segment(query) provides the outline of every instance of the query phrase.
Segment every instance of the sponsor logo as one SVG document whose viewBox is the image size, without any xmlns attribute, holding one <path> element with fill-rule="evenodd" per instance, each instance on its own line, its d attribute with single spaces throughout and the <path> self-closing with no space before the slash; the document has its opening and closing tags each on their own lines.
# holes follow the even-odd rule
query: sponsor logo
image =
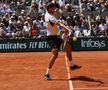
<svg viewBox="0 0 108 90">
<path fill-rule="evenodd" d="M 106 46 L 105 41 L 106 40 L 91 40 L 93 39 L 83 40 L 81 38 L 81 47 L 85 47 L 98 48 L 102 48 Z"/>
<path fill-rule="evenodd" d="M 6 42 L 8 43 L 0 44 L 0 49 L 25 49 L 27 47 L 26 44 L 27 43 L 14 43 Z"/>
</svg>

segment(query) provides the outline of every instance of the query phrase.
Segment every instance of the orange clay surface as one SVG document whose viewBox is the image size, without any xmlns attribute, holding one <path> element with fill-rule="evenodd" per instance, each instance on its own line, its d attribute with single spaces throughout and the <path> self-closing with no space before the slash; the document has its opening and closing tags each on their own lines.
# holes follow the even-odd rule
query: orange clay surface
<svg viewBox="0 0 108 90">
<path fill-rule="evenodd" d="M 54 65 L 51 71 L 51 75 L 52 79 L 53 80 L 49 81 L 44 80 L 44 74 L 48 65 L 49 60 L 51 56 L 51 53 L 49 52 L 34 52 L 8 53 L 0 53 L 0 90 L 108 90 L 108 51 L 83 51 L 78 52 L 74 52 L 72 53 L 73 55 L 74 63 L 76 63 L 81 66 L 83 67 L 81 69 L 75 70 L 70 71 L 66 65 L 66 60 L 64 59 L 65 53 L 66 52 L 61 52 L 60 51 L 59 56 Z M 71 80 L 68 79 L 70 74 L 71 78 Z"/>
</svg>

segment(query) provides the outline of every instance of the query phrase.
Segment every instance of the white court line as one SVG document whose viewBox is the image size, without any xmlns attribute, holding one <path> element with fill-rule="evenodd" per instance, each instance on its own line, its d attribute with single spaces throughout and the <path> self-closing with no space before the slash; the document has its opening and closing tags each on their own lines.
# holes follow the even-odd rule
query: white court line
<svg viewBox="0 0 108 90">
<path fill-rule="evenodd" d="M 67 70 L 67 74 L 69 81 L 69 86 L 70 90 L 108 90 L 108 87 L 95 87 L 83 88 L 79 87 L 81 88 L 73 88 L 73 84 L 71 79 L 70 81 L 71 78 L 69 66 L 67 57 L 65 57 L 66 66 Z"/>
<path fill-rule="evenodd" d="M 73 87 L 72 80 L 70 80 L 71 78 L 69 66 L 68 61 L 66 55 L 65 57 L 66 65 L 68 78 L 69 80 L 69 86 L 70 90 L 74 90 Z"/>
<path fill-rule="evenodd" d="M 98 88 L 94 87 L 95 88 L 91 87 L 93 88 L 73 88 L 76 90 L 108 90 L 108 87 L 96 87 Z"/>
</svg>

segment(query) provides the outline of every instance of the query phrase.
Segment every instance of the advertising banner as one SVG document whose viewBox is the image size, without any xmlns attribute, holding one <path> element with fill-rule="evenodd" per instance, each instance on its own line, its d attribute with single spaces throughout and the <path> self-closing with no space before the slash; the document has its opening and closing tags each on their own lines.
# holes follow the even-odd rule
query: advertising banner
<svg viewBox="0 0 108 90">
<path fill-rule="evenodd" d="M 72 44 L 73 50 L 81 51 L 88 50 L 86 51 L 97 50 L 108 50 L 108 38 L 100 37 L 96 38 L 78 38 L 77 41 L 73 41 L 73 46 Z"/>
<path fill-rule="evenodd" d="M 3 39 L 5 40 L 0 40 L 0 52 L 46 52 L 50 51 L 50 47 L 48 43 L 45 39 L 5 39 L 7 40 Z M 93 51 L 93 50 L 95 51 L 100 50 L 98 51 L 104 50 L 108 50 L 108 38 L 102 38 L 104 37 L 100 38 L 101 37 L 97 38 L 78 38 L 77 40 L 73 41 L 72 46 L 72 50 L 75 51 Z"/>
</svg>

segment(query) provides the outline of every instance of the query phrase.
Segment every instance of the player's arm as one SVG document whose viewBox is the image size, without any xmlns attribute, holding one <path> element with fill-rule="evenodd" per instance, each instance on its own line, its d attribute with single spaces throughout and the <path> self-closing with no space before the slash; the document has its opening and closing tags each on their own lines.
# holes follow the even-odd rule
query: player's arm
<svg viewBox="0 0 108 90">
<path fill-rule="evenodd" d="M 66 32 L 69 31 L 67 32 L 71 31 L 67 26 L 60 22 L 57 22 L 57 24 L 61 26 L 63 29 L 64 27 L 64 29 Z"/>
<path fill-rule="evenodd" d="M 64 24 L 60 22 L 57 22 L 57 24 L 61 26 L 65 32 L 68 32 L 68 36 L 73 37 L 73 33 L 71 29 L 69 28 Z"/>
</svg>

